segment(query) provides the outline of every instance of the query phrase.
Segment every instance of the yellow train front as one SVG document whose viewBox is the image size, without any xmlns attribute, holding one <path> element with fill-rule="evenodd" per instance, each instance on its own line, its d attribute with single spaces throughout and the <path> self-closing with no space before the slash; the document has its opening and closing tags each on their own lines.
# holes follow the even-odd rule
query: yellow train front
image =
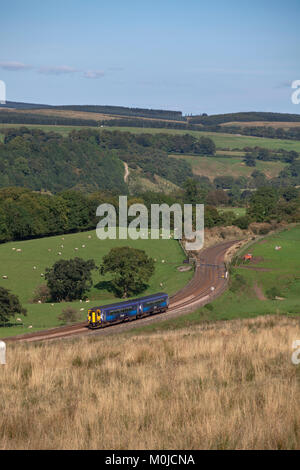
<svg viewBox="0 0 300 470">
<path fill-rule="evenodd" d="M 101 311 L 100 309 L 92 310 L 94 309 L 89 309 L 88 312 L 88 317 L 87 317 L 89 328 L 97 328 L 101 327 Z"/>
</svg>

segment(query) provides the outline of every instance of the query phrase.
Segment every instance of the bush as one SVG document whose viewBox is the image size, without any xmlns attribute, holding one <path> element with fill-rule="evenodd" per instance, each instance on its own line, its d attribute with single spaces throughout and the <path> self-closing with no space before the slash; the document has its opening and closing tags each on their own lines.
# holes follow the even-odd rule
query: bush
<svg viewBox="0 0 300 470">
<path fill-rule="evenodd" d="M 68 324 L 73 323 L 80 320 L 80 315 L 78 311 L 71 307 L 67 307 L 61 311 L 63 312 L 58 316 L 58 320 L 62 322 L 64 324 Z"/>
<path fill-rule="evenodd" d="M 278 287 L 274 286 L 272 287 L 266 291 L 266 293 L 267 297 L 271 300 L 273 300 L 277 297 L 281 297 L 281 293 Z"/>
<path fill-rule="evenodd" d="M 30 302 L 33 303 L 38 303 L 40 300 L 43 304 L 44 303 L 50 300 L 51 295 L 48 286 L 43 284 L 43 285 L 38 286 L 34 291 L 33 293 L 33 297 Z"/>
</svg>

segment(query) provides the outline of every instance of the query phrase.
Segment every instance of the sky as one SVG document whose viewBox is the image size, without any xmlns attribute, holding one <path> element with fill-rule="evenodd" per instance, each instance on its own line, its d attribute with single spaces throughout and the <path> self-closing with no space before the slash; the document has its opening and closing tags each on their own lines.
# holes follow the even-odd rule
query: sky
<svg viewBox="0 0 300 470">
<path fill-rule="evenodd" d="M 300 113 L 300 106 L 292 103 L 292 82 L 300 79 L 300 30 L 299 26 L 300 0 L 212 0 L 208 1 L 194 0 L 50 0 L 0 0 L 0 79 L 6 83 L 7 100 L 51 104 L 94 104 L 179 110 L 186 114 L 206 113 L 210 114 L 246 111 L 264 111 Z"/>
</svg>

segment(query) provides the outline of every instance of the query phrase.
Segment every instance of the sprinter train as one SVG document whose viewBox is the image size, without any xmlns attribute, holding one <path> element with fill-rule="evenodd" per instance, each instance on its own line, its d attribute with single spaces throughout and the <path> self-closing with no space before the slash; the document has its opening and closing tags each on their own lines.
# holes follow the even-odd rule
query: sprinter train
<svg viewBox="0 0 300 470">
<path fill-rule="evenodd" d="M 130 300 L 93 308 L 88 310 L 88 327 L 92 329 L 100 328 L 111 324 L 129 320 L 133 320 L 141 317 L 164 312 L 169 308 L 169 296 L 165 293 L 158 293 L 156 294 L 150 295 L 136 299 Z"/>
</svg>

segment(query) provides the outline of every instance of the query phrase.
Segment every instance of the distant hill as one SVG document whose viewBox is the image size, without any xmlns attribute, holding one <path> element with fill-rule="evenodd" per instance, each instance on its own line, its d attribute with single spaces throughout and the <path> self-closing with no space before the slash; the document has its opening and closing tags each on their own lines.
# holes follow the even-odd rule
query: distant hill
<svg viewBox="0 0 300 470">
<path fill-rule="evenodd" d="M 300 122 L 300 114 L 277 113 L 267 112 L 242 112 L 238 113 L 234 113 L 211 115 L 203 115 L 187 117 L 190 124 L 201 124 L 205 126 L 218 125 L 229 122 L 264 122 L 262 121 L 271 122 Z"/>
</svg>

